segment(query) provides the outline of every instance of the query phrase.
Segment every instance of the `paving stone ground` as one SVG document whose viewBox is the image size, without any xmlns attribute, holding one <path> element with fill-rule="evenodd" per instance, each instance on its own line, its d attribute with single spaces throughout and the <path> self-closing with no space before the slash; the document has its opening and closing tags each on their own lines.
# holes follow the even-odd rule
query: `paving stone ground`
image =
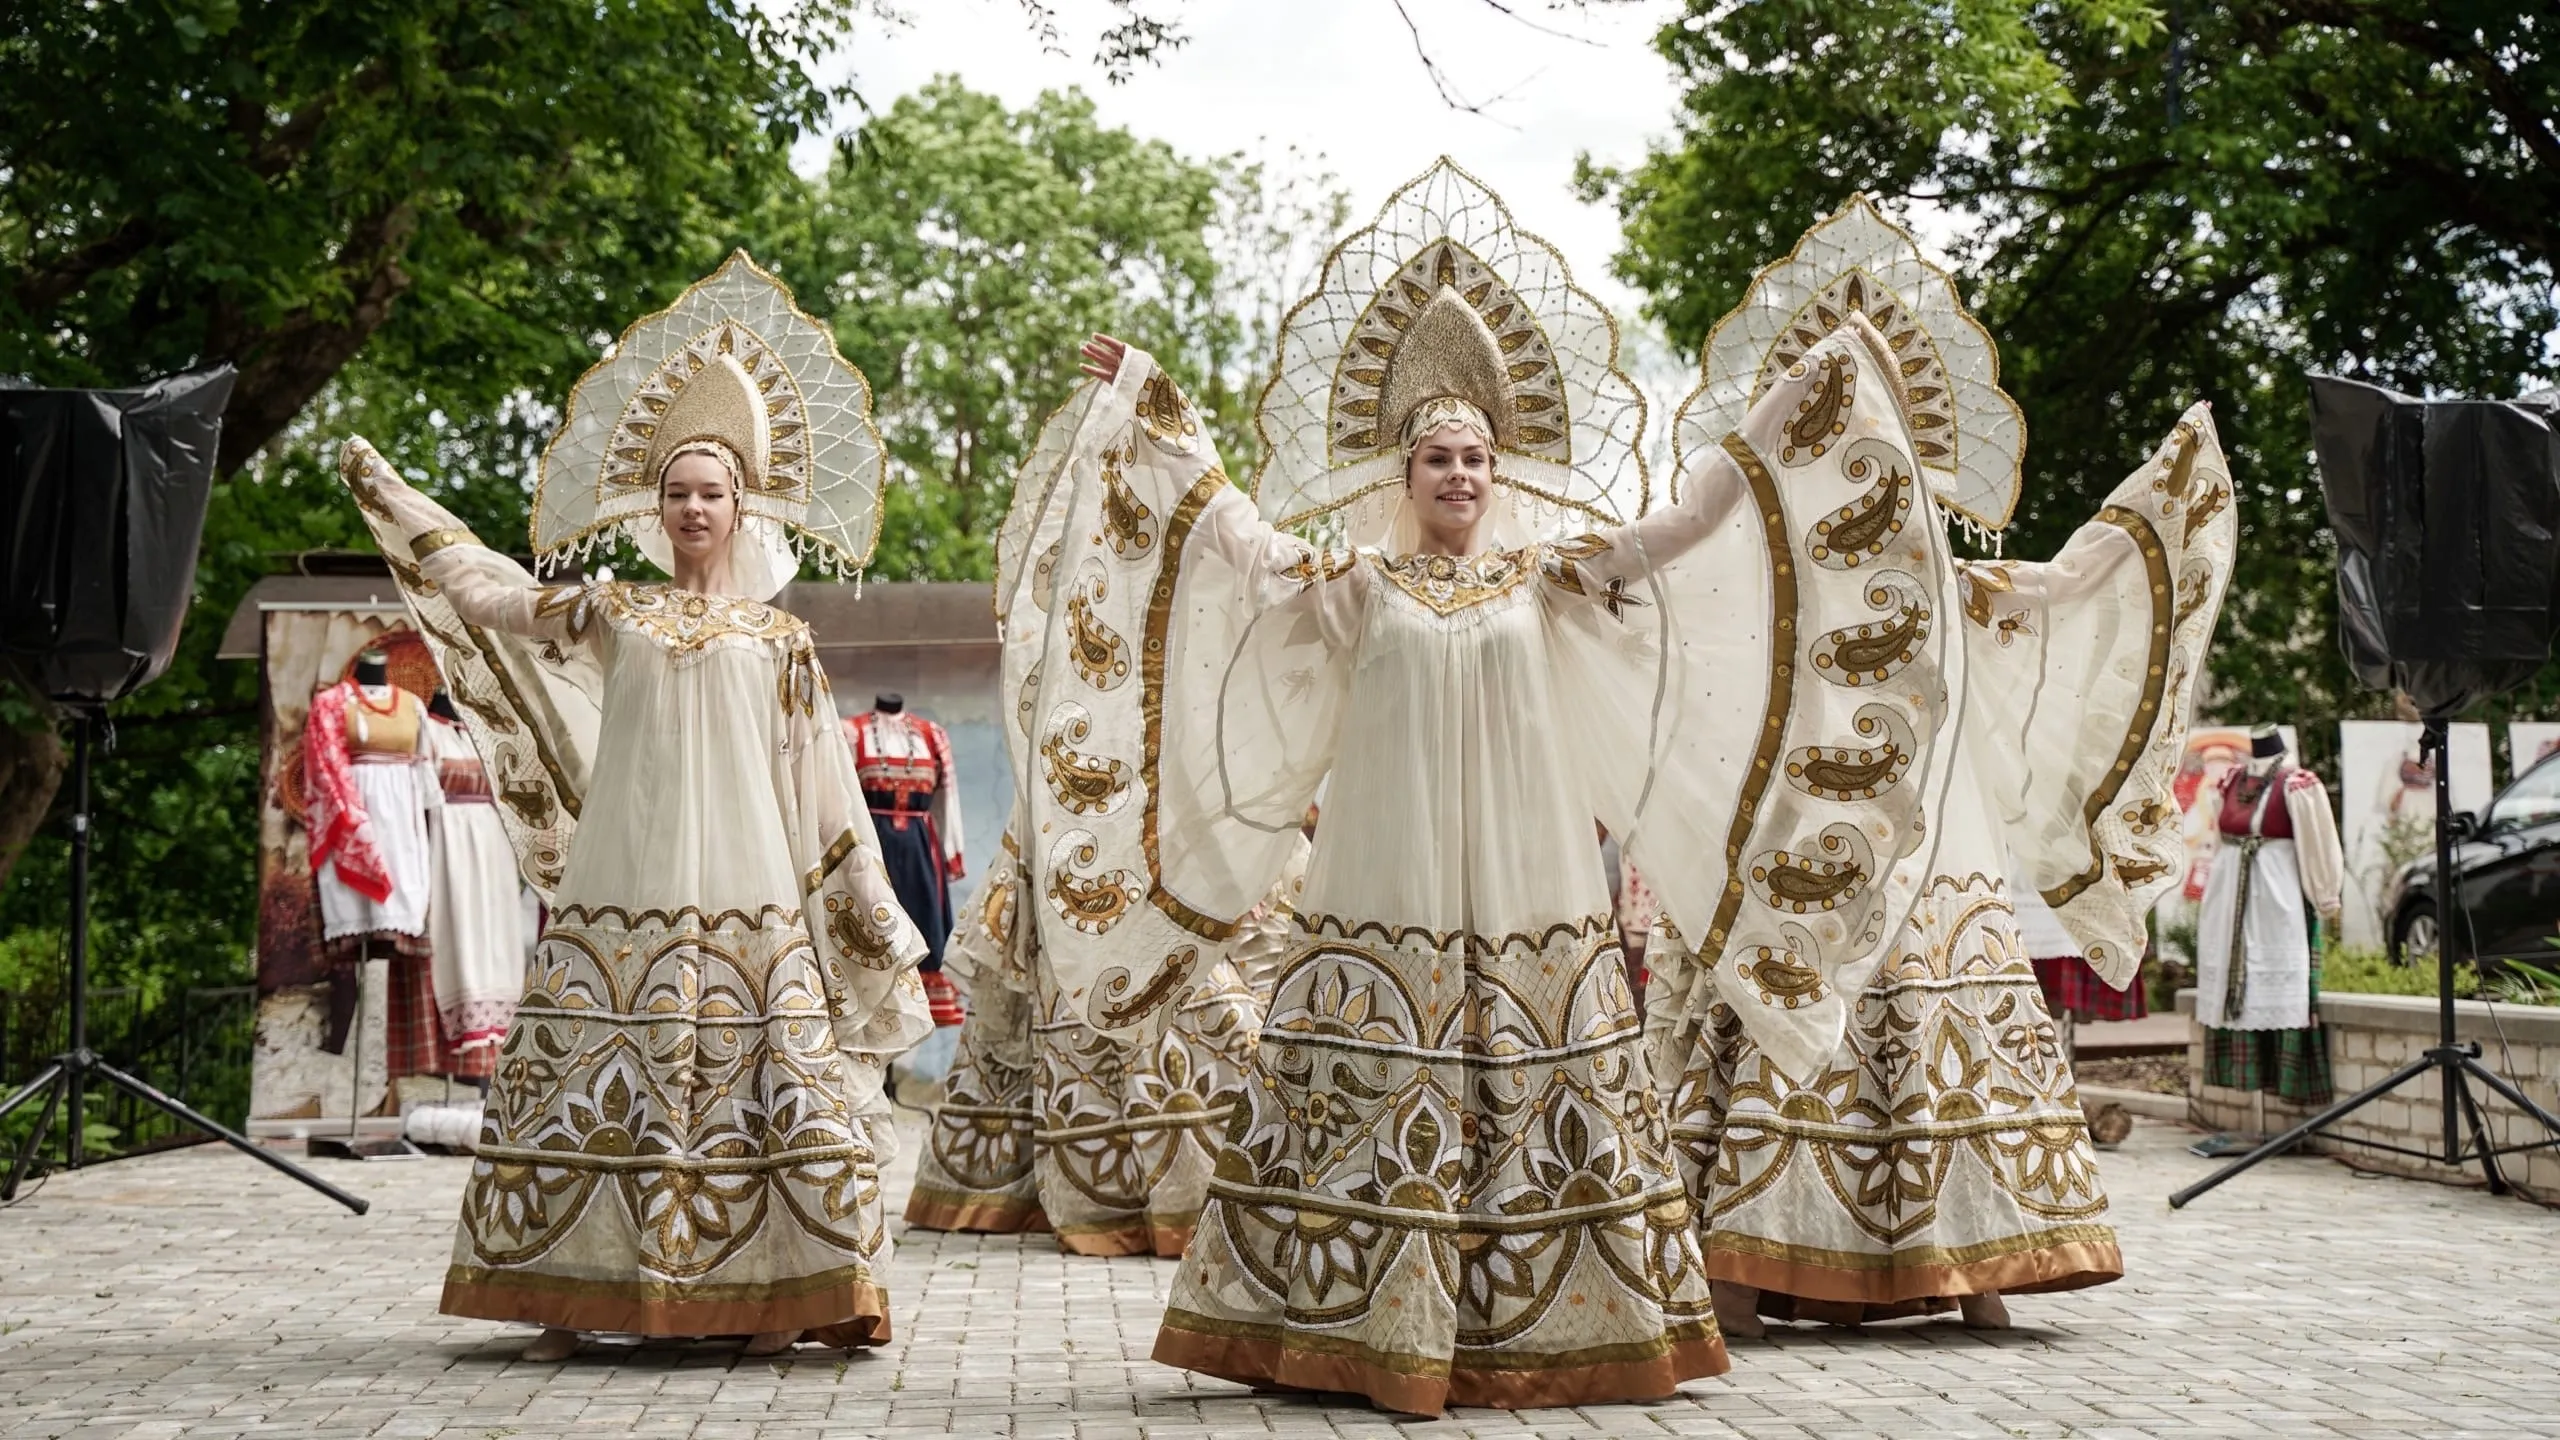
<svg viewBox="0 0 2560 1440">
<path fill-rule="evenodd" d="M 245 1159 L 210 1146 L 59 1176 L 0 1220 L 0 1435 L 12 1440 L 259 1436 L 514 1440 L 569 1434 L 815 1440 L 819 1437 L 1052 1437 L 1056 1440 L 1331 1440 L 1335 1437 L 1918 1437 L 2560 1436 L 2560 1216 L 2520 1201 L 2408 1180 L 2360 1177 L 2327 1159 L 2280 1160 L 2178 1213 L 2163 1197 L 2210 1167 L 2182 1152 L 2187 1133 L 2147 1122 L 2104 1163 L 2131 1275 L 2095 1292 L 2012 1300 L 2017 1331 L 1988 1337 L 1943 1320 L 1844 1330 L 1801 1328 L 1733 1347 L 1734 1369 L 1665 1403 L 1517 1412 L 1460 1410 L 1432 1423 L 1251 1393 L 1146 1360 L 1172 1263 L 1066 1258 L 1045 1239 L 904 1234 L 891 1275 L 896 1343 L 877 1352 L 752 1362 L 713 1342 L 599 1349 L 565 1367 L 525 1366 L 514 1357 L 531 1333 L 435 1313 L 465 1161 L 329 1165 L 328 1175 L 376 1202 L 357 1219 Z M 890 1185 L 902 1203 L 910 1163 Z"/>
</svg>

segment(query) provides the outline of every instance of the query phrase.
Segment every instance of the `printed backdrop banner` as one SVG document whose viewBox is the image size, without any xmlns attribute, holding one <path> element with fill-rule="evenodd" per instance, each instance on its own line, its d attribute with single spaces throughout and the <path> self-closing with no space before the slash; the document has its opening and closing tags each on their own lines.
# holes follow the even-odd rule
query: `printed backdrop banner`
<svg viewBox="0 0 2560 1440">
<path fill-rule="evenodd" d="M 2430 852 L 2434 840 L 2433 768 L 2419 753 L 2420 724 L 2391 721 L 2341 722 L 2341 835 L 2347 864 L 2340 938 L 2349 946 L 2378 949 L 2386 943 L 2385 912 L 2393 879 L 2400 866 Z M 2493 797 L 2489 730 L 2484 723 L 2457 723 L 2450 727 L 2452 805 L 2477 812 Z"/>
<path fill-rule="evenodd" d="M 2507 728 L 2509 771 L 2511 776 L 2520 775 L 2543 757 L 2560 751 L 2560 722 L 2519 722 L 2510 722 Z"/>
</svg>

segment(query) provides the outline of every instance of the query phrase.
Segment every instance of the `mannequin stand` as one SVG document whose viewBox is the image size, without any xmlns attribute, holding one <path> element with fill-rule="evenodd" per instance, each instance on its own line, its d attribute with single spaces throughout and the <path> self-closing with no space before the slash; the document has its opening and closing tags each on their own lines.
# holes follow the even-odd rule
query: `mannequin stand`
<svg viewBox="0 0 2560 1440">
<path fill-rule="evenodd" d="M 2456 1039 L 2453 985 L 2455 938 L 2464 928 L 2451 922 L 2463 912 L 2452 884 L 2448 733 L 2446 720 L 2426 719 L 2421 752 L 2434 755 L 2436 892 L 2445 922 L 2438 927 L 2439 1037 L 2437 1045 L 2378 1084 L 2345 1099 L 2261 1145 L 2213 1175 L 2168 1197 L 2176 1209 L 2267 1159 L 2286 1153 L 2314 1134 L 2324 1132 L 2355 1111 L 2434 1072 L 2441 1076 L 2442 1148 L 2421 1149 L 2362 1139 L 2341 1139 L 2345 1143 L 2459 1168 L 2477 1162 L 2492 1194 L 2505 1195 L 2512 1189 L 2497 1163 L 2500 1156 L 2560 1146 L 2560 1119 L 2533 1102 L 2517 1085 L 2482 1063 L 2480 1044 Z M 2479 1099 L 2470 1087 L 2476 1081 L 2536 1121 L 2549 1138 L 2508 1146 L 2493 1144 Z"/>
</svg>

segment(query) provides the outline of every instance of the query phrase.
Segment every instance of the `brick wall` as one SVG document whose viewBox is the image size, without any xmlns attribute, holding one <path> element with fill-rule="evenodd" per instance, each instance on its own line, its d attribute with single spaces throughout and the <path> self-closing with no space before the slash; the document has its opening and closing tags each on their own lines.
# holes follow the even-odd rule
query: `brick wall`
<svg viewBox="0 0 2560 1440">
<path fill-rule="evenodd" d="M 2321 1019 L 2328 1036 L 2337 1098 L 2342 1100 L 2421 1058 L 2438 1036 L 2437 1000 L 2427 997 L 2331 994 L 2321 997 Z M 2527 1007 L 2456 1001 L 2456 1036 L 2481 1043 L 2484 1063 L 2513 1081 L 2540 1107 L 2560 1114 L 2560 1007 Z M 2270 1094 L 2204 1085 L 2205 1030 L 2193 1022 L 2194 991 L 2180 991 L 2177 1009 L 2190 1018 L 2188 1090 L 2193 1121 L 2217 1130 L 2277 1133 L 2306 1117 L 2306 1112 Z M 2329 1134 L 2432 1150 L 2442 1148 L 2442 1090 L 2432 1072 L 2353 1113 Z M 2352 1153 L 2360 1166 L 2474 1185 L 2481 1175 L 2476 1165 L 2461 1170 L 2408 1157 L 2343 1145 L 2324 1137 L 2310 1147 L 2322 1153 Z M 2506 1176 L 2549 1200 L 2560 1200 L 2560 1151 L 2543 1150 L 2501 1159 Z M 2536 1122 L 2478 1087 L 2493 1143 L 2504 1146 L 2546 1138 Z"/>
</svg>

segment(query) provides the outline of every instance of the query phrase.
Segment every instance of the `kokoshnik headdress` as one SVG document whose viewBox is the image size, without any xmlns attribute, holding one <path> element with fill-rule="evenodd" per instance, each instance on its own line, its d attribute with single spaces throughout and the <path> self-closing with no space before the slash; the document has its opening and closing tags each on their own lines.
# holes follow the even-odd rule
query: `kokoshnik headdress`
<svg viewBox="0 0 2560 1440">
<path fill-rule="evenodd" d="M 1999 386 L 1998 349 L 1963 304 L 1948 273 L 1927 259 L 1910 233 L 1884 218 L 1862 193 L 1806 233 L 1787 257 L 1759 271 L 1742 300 L 1717 323 L 1704 348 L 1702 383 L 1684 400 L 1674 419 L 1673 445 L 1676 475 L 1739 428 L 1751 404 L 1786 370 L 1855 312 L 1867 316 L 1895 354 L 1916 459 L 1938 506 L 1993 545 L 2012 516 L 2020 489 L 2024 426 L 2021 410 Z"/>
<path fill-rule="evenodd" d="M 1406 456 L 1414 441 L 1446 424 L 1464 424 L 1492 442 L 1496 483 L 1509 513 L 1495 527 L 1506 545 L 1552 531 L 1632 520 L 1650 501 L 1641 443 L 1646 403 L 1618 364 L 1619 332 L 1606 307 L 1574 284 L 1565 261 L 1549 243 L 1519 228 L 1497 195 L 1446 157 L 1390 197 L 1371 225 L 1345 238 L 1326 258 L 1316 287 L 1282 322 L 1276 370 L 1256 413 L 1265 454 L 1253 487 L 1262 516 L 1284 529 L 1336 528 L 1355 545 L 1388 541 L 1401 517 Z"/>
<path fill-rule="evenodd" d="M 839 355 L 829 329 L 799 310 L 785 287 L 740 250 L 666 309 L 633 322 L 607 357 L 588 370 L 571 391 L 566 420 L 545 451 L 531 519 L 531 541 L 538 568 L 547 569 L 618 533 L 664 570 L 672 554 L 660 520 L 659 487 L 666 465 L 687 452 L 710 453 L 732 472 L 741 516 L 732 552 L 733 579 L 751 598 L 768 599 L 793 577 L 801 558 L 838 576 L 866 565 L 875 547 L 884 450 L 870 417 L 872 392 L 864 375 Z"/>
</svg>

